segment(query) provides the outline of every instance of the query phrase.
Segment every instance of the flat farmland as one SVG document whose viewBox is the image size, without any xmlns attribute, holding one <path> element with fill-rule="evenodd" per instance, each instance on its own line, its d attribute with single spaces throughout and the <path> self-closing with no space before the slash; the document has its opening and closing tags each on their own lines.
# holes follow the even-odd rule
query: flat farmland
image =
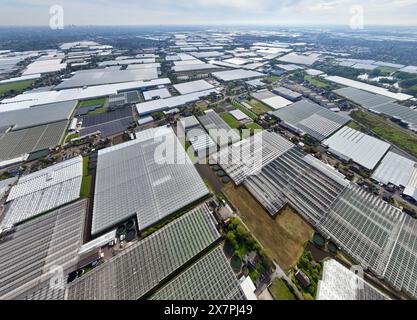
<svg viewBox="0 0 417 320">
<path fill-rule="evenodd" d="M 277 217 L 272 218 L 243 186 L 237 187 L 229 183 L 222 191 L 235 208 L 239 211 L 239 215 L 252 233 L 264 247 L 269 256 L 277 262 L 286 272 L 296 264 L 303 253 L 305 244 L 313 235 L 314 229 L 291 208 L 287 206 L 281 211 Z"/>
</svg>

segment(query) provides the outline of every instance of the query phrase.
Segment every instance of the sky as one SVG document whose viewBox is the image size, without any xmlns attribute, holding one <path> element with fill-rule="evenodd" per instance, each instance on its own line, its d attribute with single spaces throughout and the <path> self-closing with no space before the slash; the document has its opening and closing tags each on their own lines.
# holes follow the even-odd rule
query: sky
<svg viewBox="0 0 417 320">
<path fill-rule="evenodd" d="M 64 25 L 225 25 L 229 24 L 238 25 L 349 25 L 352 20 L 363 14 L 363 25 L 417 25 L 417 0 L 278 0 L 108 0 L 0 0 L 0 26 L 48 26 L 53 15 L 49 12 L 53 5 L 60 5 L 63 10 L 63 17 Z"/>
</svg>

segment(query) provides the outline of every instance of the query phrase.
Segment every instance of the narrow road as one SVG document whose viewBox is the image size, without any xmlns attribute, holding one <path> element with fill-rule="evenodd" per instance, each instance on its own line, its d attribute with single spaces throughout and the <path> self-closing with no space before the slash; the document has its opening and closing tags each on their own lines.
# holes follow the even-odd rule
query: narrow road
<svg viewBox="0 0 417 320">
<path fill-rule="evenodd" d="M 275 266 L 275 271 L 272 275 L 271 277 L 271 281 L 272 281 L 277 278 L 277 277 L 286 281 L 293 289 L 299 300 L 304 300 L 304 297 L 297 287 L 292 281 L 286 274 L 278 264 L 274 261 L 273 262 Z"/>
</svg>

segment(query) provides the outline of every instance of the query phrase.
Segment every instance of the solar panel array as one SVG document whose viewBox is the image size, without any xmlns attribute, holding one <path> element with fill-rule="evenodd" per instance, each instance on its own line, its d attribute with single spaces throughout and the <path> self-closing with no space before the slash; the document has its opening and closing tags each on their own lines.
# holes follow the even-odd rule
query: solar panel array
<svg viewBox="0 0 417 320">
<path fill-rule="evenodd" d="M 43 216 L 22 224 L 15 228 L 13 232 L 0 238 L 0 299 L 4 299 L 48 297 L 59 293 L 52 287 L 48 287 L 49 280 L 57 274 L 53 272 L 56 267 L 61 267 L 65 274 L 74 270 L 78 260 L 78 250 L 81 245 L 87 200 L 82 200 L 54 211 Z M 40 291 L 44 292 L 40 295 L 34 293 Z"/>
<path fill-rule="evenodd" d="M 86 106 L 78 108 L 78 109 L 75 114 L 75 117 L 84 116 L 88 114 L 88 113 L 97 109 L 101 107 L 102 105 L 99 104 L 99 105 Z"/>
<path fill-rule="evenodd" d="M 259 171 L 267 164 L 291 148 L 293 144 L 277 134 L 266 131 L 263 131 L 232 145 L 226 148 L 221 149 L 218 153 L 211 157 L 215 160 L 237 185 L 241 184 L 247 177 Z"/>
<path fill-rule="evenodd" d="M 128 118 L 118 119 L 109 122 L 103 123 L 85 128 L 80 130 L 80 135 L 83 136 L 89 135 L 95 133 L 100 133 L 103 138 L 112 136 L 121 133 L 125 131 L 129 128 L 132 123 L 133 119 L 132 117 L 126 117 Z"/>
<path fill-rule="evenodd" d="M 133 216 L 137 216 L 139 229 L 142 230 L 171 214 L 205 196 L 209 191 L 199 175 L 172 129 L 168 128 L 159 128 L 160 140 L 154 137 L 155 130 L 141 132 L 142 137 L 131 141 L 98 151 L 97 172 L 92 223 L 92 233 L 97 234 Z M 166 146 L 166 154 L 159 154 L 158 150 Z M 151 132 L 148 137 L 146 132 Z"/>
<path fill-rule="evenodd" d="M 68 286 L 68 300 L 101 300 L 105 299 L 126 300 L 138 299 L 155 287 L 164 279 L 216 241 L 220 236 L 215 226 L 214 219 L 209 210 L 207 205 L 203 204 L 165 226 L 148 237 L 131 246 L 110 260 L 89 272 Z"/>
<path fill-rule="evenodd" d="M 217 247 L 173 280 L 151 297 L 151 300 L 241 300 L 245 300 L 244 294 L 228 261 L 220 247 Z"/>
<path fill-rule="evenodd" d="M 69 121 L 64 121 L 56 122 L 51 124 L 38 126 L 16 131 L 9 132 L 0 137 L 0 160 L 7 160 L 16 158 L 29 153 L 57 146 L 63 137 Z"/>
<path fill-rule="evenodd" d="M 340 115 L 316 104 L 310 102 L 306 100 L 300 101 L 269 113 L 289 125 L 298 129 L 302 133 L 306 133 L 320 141 L 326 138 L 339 129 L 351 119 Z"/>
<path fill-rule="evenodd" d="M 83 118 L 83 122 L 82 127 L 84 128 L 80 130 L 80 135 L 82 136 L 91 134 L 99 131 L 102 137 L 107 137 L 124 131 L 130 126 L 133 121 L 132 112 L 132 107 L 126 107 L 122 108 L 119 108 L 113 111 L 87 116 Z"/>
<path fill-rule="evenodd" d="M 230 143 L 234 143 L 240 140 L 239 134 L 228 125 L 216 112 L 212 110 L 208 110 L 204 115 L 199 117 L 199 120 L 214 141 L 221 147 L 228 145 Z"/>
<path fill-rule="evenodd" d="M 85 117 L 84 116 L 82 121 L 83 123 L 83 127 L 88 127 L 108 122 L 118 119 L 120 119 L 132 116 L 132 108 L 130 107 L 124 107 L 126 108 L 122 108 L 115 110 L 93 115 L 90 115 Z"/>
<path fill-rule="evenodd" d="M 260 172 L 245 179 L 244 184 L 257 200 L 273 215 L 287 203 L 292 206 L 318 230 L 344 250 L 347 254 L 364 267 L 383 277 L 395 287 L 404 290 L 413 296 L 417 297 L 416 277 L 417 265 L 417 224 L 415 220 L 389 204 L 356 185 L 350 183 L 337 172 L 318 160 L 306 154 L 300 149 L 293 147 L 265 166 Z"/>
<path fill-rule="evenodd" d="M 80 156 L 70 160 L 64 161 L 58 164 L 20 178 L 17 184 L 13 186 L 7 199 L 7 208 L 4 216 L 0 224 L 1 227 L 11 226 L 31 218 L 39 214 L 63 205 L 79 198 L 81 186 L 82 174 L 82 157 Z"/>
</svg>

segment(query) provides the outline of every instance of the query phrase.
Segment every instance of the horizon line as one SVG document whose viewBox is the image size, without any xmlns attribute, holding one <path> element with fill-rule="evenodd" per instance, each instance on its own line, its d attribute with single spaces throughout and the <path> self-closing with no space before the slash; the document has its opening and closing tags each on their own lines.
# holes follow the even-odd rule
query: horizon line
<svg viewBox="0 0 417 320">
<path fill-rule="evenodd" d="M 348 24 L 320 23 L 311 23 L 305 24 L 297 23 L 275 24 L 250 24 L 252 23 L 245 24 L 241 23 L 219 24 L 214 23 L 200 24 L 159 24 L 155 23 L 156 24 L 90 24 L 70 24 L 64 25 L 64 29 L 66 27 L 143 27 L 160 26 L 173 27 L 177 26 L 186 27 L 204 27 L 208 26 L 223 27 L 228 27 L 232 26 L 241 27 L 270 27 L 301 26 L 305 27 L 314 26 L 324 26 L 328 27 L 330 26 L 351 28 Z M 360 29 L 357 31 L 364 30 L 368 27 L 390 27 L 394 26 L 399 27 L 417 27 L 417 23 L 415 24 L 383 24 L 375 23 L 365 25 L 363 29 Z M 49 25 L 1 25 L 0 23 L 0 28 L 8 27 L 25 28 L 37 27 L 40 28 L 50 28 Z"/>
</svg>

